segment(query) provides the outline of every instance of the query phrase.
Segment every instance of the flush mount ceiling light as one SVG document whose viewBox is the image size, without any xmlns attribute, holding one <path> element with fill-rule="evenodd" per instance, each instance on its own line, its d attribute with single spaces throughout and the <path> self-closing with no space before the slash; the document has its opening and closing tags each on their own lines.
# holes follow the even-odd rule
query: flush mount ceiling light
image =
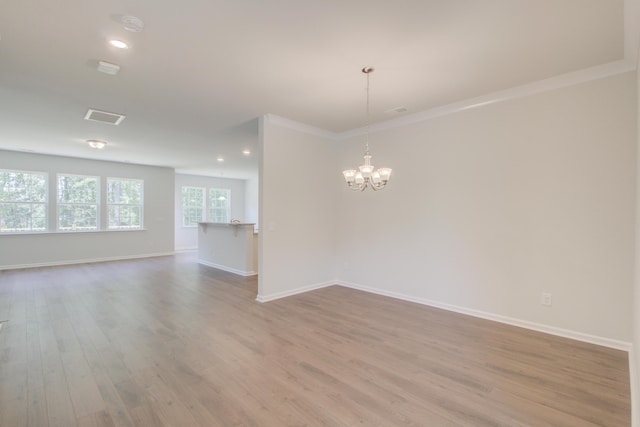
<svg viewBox="0 0 640 427">
<path fill-rule="evenodd" d="M 222 157 L 218 157 L 216 160 L 219 162 L 224 162 L 224 158 Z"/>
<path fill-rule="evenodd" d="M 100 149 L 104 149 L 107 144 L 105 141 L 99 140 L 95 140 L 91 139 L 93 140 L 88 140 L 86 141 L 91 148 Z"/>
<path fill-rule="evenodd" d="M 367 93 L 366 116 L 365 132 L 366 136 L 364 161 L 364 165 L 359 166 L 359 171 L 351 169 L 342 172 L 348 187 L 353 190 L 364 191 L 367 187 L 371 187 L 375 191 L 385 188 L 389 181 L 392 169 L 388 168 L 382 168 L 375 170 L 373 165 L 370 164 L 371 156 L 369 152 L 369 122 L 370 110 L 369 106 L 370 102 L 369 97 L 369 76 L 375 69 L 371 67 L 366 67 L 361 70 L 366 76 L 367 80 L 366 93 Z"/>
<path fill-rule="evenodd" d="M 110 45 L 119 49 L 128 49 L 129 47 L 127 43 L 123 41 L 115 39 L 112 39 L 108 41 Z"/>
<path fill-rule="evenodd" d="M 252 152 L 248 149 L 246 149 L 241 152 L 246 156 L 250 155 L 251 153 Z"/>
</svg>

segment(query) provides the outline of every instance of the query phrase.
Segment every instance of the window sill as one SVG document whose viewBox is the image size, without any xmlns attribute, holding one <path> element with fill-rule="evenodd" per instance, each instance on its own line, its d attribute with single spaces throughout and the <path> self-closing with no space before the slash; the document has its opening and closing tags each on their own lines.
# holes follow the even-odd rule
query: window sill
<svg viewBox="0 0 640 427">
<path fill-rule="evenodd" d="M 46 231 L 24 232 L 0 232 L 0 237 L 5 236 L 22 236 L 45 235 L 50 235 L 73 234 L 91 234 L 110 233 L 131 232 L 148 231 L 143 228 L 141 229 L 123 229 L 101 230 L 91 230 L 69 231 L 64 230 L 62 231 Z"/>
</svg>

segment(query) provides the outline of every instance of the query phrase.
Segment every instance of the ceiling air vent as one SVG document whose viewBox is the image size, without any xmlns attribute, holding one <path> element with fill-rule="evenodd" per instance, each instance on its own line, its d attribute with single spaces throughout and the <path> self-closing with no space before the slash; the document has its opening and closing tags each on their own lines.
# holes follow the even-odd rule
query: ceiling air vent
<svg viewBox="0 0 640 427">
<path fill-rule="evenodd" d="M 121 114 L 113 113 L 91 109 L 89 109 L 86 114 L 84 118 L 87 120 L 97 121 L 114 125 L 118 125 L 124 120 L 126 116 Z"/>
</svg>

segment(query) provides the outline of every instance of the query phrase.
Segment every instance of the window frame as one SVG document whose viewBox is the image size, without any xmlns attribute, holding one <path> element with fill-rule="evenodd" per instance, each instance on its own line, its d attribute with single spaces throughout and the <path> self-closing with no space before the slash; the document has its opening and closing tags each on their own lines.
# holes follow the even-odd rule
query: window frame
<svg viewBox="0 0 640 427">
<path fill-rule="evenodd" d="M 19 205 L 29 205 L 29 229 L 21 231 L 19 230 L 3 231 L 2 225 L 0 223 L 0 235 L 23 234 L 45 233 L 49 231 L 49 208 L 50 204 L 49 193 L 49 173 L 42 171 L 32 171 L 12 169 L 5 169 L 0 169 L 0 173 L 10 173 L 32 175 L 41 175 L 44 179 L 44 201 L 19 201 L 15 200 L 11 201 L 0 201 L 0 204 L 12 204 L 16 207 Z M 33 209 L 35 205 L 43 206 L 44 210 L 44 229 L 33 229 Z M 31 194 L 32 188 L 30 185 L 29 191 Z"/>
<path fill-rule="evenodd" d="M 182 224 L 182 227 L 187 228 L 194 228 L 198 226 L 198 222 L 203 222 L 206 220 L 207 210 L 207 192 L 205 187 L 191 186 L 187 185 L 183 185 L 181 188 Z M 200 190 L 202 194 L 202 206 L 188 205 L 185 204 L 185 189 L 192 190 Z M 201 213 L 198 221 L 194 221 L 195 217 L 189 217 L 189 223 L 186 222 L 187 216 L 187 211 L 193 209 L 200 209 Z"/>
<path fill-rule="evenodd" d="M 209 221 L 214 222 L 227 223 L 231 221 L 231 190 L 227 188 L 208 188 L 207 199 L 208 205 L 207 214 Z M 215 206 L 215 201 L 212 196 L 212 192 L 225 192 L 225 215 L 226 219 L 219 221 L 217 220 L 218 216 L 213 213 L 221 209 L 220 207 Z"/>
<path fill-rule="evenodd" d="M 92 232 L 103 231 L 101 220 L 101 176 L 88 175 L 68 173 L 56 173 L 56 231 L 64 233 L 67 232 L 73 233 L 78 232 Z M 91 178 L 96 181 L 96 203 L 71 203 L 61 201 L 60 180 L 61 177 L 74 177 Z M 95 205 L 96 218 L 95 219 L 95 228 L 63 228 L 61 225 L 61 208 L 68 206 L 84 206 L 91 206 Z"/>
<path fill-rule="evenodd" d="M 144 179 L 115 177 L 106 177 L 106 189 L 105 193 L 106 197 L 106 226 L 104 230 L 109 231 L 127 231 L 140 230 L 144 229 Z M 114 203 L 110 202 L 110 192 L 111 190 L 110 181 L 126 181 L 140 183 L 139 196 L 139 203 Z M 138 208 L 139 226 L 111 226 L 111 214 L 110 209 L 111 207 Z"/>
</svg>

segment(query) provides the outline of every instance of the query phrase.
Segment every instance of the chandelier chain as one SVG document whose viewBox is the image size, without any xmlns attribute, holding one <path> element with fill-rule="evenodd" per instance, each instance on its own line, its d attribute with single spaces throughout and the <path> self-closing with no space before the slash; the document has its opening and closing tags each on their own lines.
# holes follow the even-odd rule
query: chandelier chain
<svg viewBox="0 0 640 427">
<path fill-rule="evenodd" d="M 365 131 L 365 138 L 366 150 L 366 154 L 369 155 L 369 134 L 370 128 L 369 130 L 370 112 L 370 72 L 366 72 L 367 82 L 366 90 L 367 98 L 366 110 Z"/>
</svg>

